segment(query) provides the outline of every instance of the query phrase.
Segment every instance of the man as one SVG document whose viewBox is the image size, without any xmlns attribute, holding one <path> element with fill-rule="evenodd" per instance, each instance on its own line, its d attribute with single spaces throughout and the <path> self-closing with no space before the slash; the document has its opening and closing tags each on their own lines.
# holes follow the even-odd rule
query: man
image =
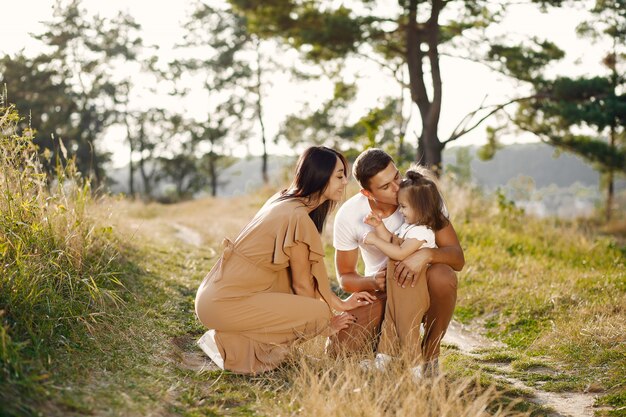
<svg viewBox="0 0 626 417">
<path fill-rule="evenodd" d="M 366 291 L 384 291 L 386 287 L 385 270 L 387 259 L 383 253 L 372 245 L 367 245 L 362 242 L 363 235 L 373 229 L 362 221 L 372 210 L 379 213 L 388 230 L 395 231 L 403 222 L 403 218 L 398 209 L 397 194 L 402 177 L 390 156 L 380 149 L 372 148 L 359 155 L 353 166 L 353 174 L 361 186 L 361 191 L 342 205 L 335 217 L 333 242 L 335 249 L 335 263 L 338 279 L 342 289 L 349 292 Z M 414 286 L 425 268 L 430 301 L 430 306 L 424 319 L 425 334 L 422 344 L 422 352 L 426 362 L 425 370 L 432 373 L 437 373 L 440 344 L 452 317 L 456 301 L 457 285 L 457 277 L 454 271 L 460 271 L 464 265 L 464 255 L 452 223 L 435 233 L 437 248 L 424 248 L 411 255 L 397 265 L 394 275 L 396 282 L 391 284 L 405 288 Z M 365 265 L 365 276 L 360 275 L 357 270 L 359 250 Z"/>
</svg>

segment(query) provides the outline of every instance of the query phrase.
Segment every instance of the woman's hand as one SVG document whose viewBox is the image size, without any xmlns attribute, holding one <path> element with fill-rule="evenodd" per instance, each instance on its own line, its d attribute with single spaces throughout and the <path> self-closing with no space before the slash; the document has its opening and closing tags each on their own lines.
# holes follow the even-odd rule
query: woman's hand
<svg viewBox="0 0 626 417">
<path fill-rule="evenodd" d="M 332 316 L 330 323 L 330 330 L 331 336 L 348 327 L 352 324 L 356 322 L 356 318 L 350 314 L 344 312 L 338 315 Z"/>
<path fill-rule="evenodd" d="M 354 293 L 344 300 L 342 302 L 343 311 L 349 311 L 361 306 L 366 305 L 373 303 L 376 299 L 376 297 L 370 293 L 366 291 Z"/>
</svg>

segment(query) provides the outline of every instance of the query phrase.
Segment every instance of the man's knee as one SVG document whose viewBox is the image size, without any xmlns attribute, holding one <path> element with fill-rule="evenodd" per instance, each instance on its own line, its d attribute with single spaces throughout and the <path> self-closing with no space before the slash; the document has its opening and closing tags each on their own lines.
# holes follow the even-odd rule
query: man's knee
<svg viewBox="0 0 626 417">
<path fill-rule="evenodd" d="M 428 288 L 430 293 L 434 295 L 444 296 L 450 294 L 456 295 L 458 284 L 457 276 L 454 270 L 446 264 L 434 264 L 428 269 L 427 274 Z"/>
</svg>

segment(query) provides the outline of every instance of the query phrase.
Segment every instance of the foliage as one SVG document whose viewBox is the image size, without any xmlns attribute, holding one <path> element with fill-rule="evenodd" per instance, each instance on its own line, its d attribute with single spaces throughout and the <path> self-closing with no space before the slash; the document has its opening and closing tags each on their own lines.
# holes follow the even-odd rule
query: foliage
<svg viewBox="0 0 626 417">
<path fill-rule="evenodd" d="M 245 48 L 250 46 L 250 38 L 243 17 L 228 10 L 221 10 L 197 0 L 193 12 L 185 26 L 186 33 L 184 43 L 179 47 L 187 49 L 191 58 L 180 59 L 171 63 L 171 78 L 176 80 L 186 73 L 192 74 L 200 79 L 208 101 L 206 120 L 184 120 L 182 124 L 189 133 L 183 140 L 183 144 L 178 150 L 182 155 L 167 159 L 168 166 L 175 165 L 177 161 L 184 165 L 193 160 L 204 160 L 207 170 L 194 172 L 194 179 L 187 184 L 202 183 L 202 177 L 208 174 L 210 189 L 213 196 L 217 194 L 221 161 L 226 157 L 228 147 L 226 139 L 241 141 L 247 137 L 249 127 L 243 122 L 254 118 L 256 104 L 251 104 L 253 99 L 251 95 L 253 75 L 249 66 L 242 56 Z M 176 183 L 181 184 L 186 181 L 179 176 Z M 169 169 L 169 176 L 176 171 Z"/>
<path fill-rule="evenodd" d="M 626 125 L 626 95 L 618 94 L 610 79 L 600 77 L 572 79 L 565 76 L 551 81 L 537 82 L 538 97 L 523 104 L 518 111 L 516 122 L 522 129 L 533 132 L 553 145 L 576 153 L 606 169 L 613 169 L 626 173 L 626 151 L 623 141 L 619 140 L 612 147 L 606 138 L 612 126 L 617 131 L 618 137 L 622 136 Z M 596 134 L 584 134 L 576 133 L 586 128 L 593 128 Z"/>
<path fill-rule="evenodd" d="M 606 175 L 607 194 L 606 209 L 606 218 L 610 220 L 613 203 L 613 172 L 626 174 L 626 103 L 624 67 L 626 32 L 626 3 L 622 0 L 599 0 L 586 3 L 592 5 L 590 11 L 594 20 L 580 24 L 577 31 L 580 36 L 595 40 L 608 39 L 611 45 L 603 61 L 607 73 L 593 76 L 569 77 L 559 76 L 549 79 L 543 76 L 541 64 L 532 73 L 518 70 L 518 65 L 527 66 L 528 61 L 534 62 L 538 58 L 516 53 L 515 49 L 503 49 L 496 51 L 493 57 L 499 59 L 507 72 L 516 78 L 530 83 L 534 91 L 530 97 L 520 102 L 516 114 L 509 117 L 517 128 L 535 134 L 546 143 L 579 155 L 597 166 L 600 171 Z M 498 133 L 505 131 L 504 125 L 488 130 L 488 143 L 481 152 L 485 158 L 492 158 L 498 147 Z"/>
<path fill-rule="evenodd" d="M 120 304 L 123 286 L 119 276 L 120 264 L 118 253 L 111 244 L 111 229 L 96 222 L 88 216 L 92 203 L 89 182 L 81 179 L 71 159 L 64 168 L 59 162 L 53 186 L 48 190 L 48 179 L 39 161 L 37 149 L 33 142 L 33 131 L 27 128 L 20 132 L 18 126 L 22 121 L 13 107 L 3 103 L 0 107 L 0 260 L 3 269 L 0 278 L 0 403 L 19 414 L 24 413 L 23 394 L 37 386 L 36 382 L 48 378 L 47 368 L 57 360 L 50 355 L 54 348 L 71 345 L 76 336 L 87 332 L 110 308 Z M 61 154 L 66 151 L 60 142 Z"/>
<path fill-rule="evenodd" d="M 118 85 L 114 75 L 117 60 L 133 60 L 138 43 L 135 32 L 139 27 L 129 15 L 121 14 L 112 19 L 90 17 L 83 8 L 80 0 L 56 0 L 54 7 L 54 19 L 46 23 L 46 32 L 35 36 L 47 46 L 46 52 L 31 58 L 19 54 L 15 57 L 5 56 L 0 59 L 0 81 L 8 84 L 13 91 L 11 101 L 15 103 L 21 115 L 30 115 L 29 120 L 22 123 L 22 129 L 29 123 L 35 130 L 35 143 L 53 155 L 52 162 L 58 155 L 59 149 L 54 138 L 62 138 L 76 158 L 77 169 L 85 176 L 94 178 L 97 186 L 104 185 L 103 164 L 109 156 L 97 148 L 96 141 L 116 119 L 114 100 Z M 54 163 L 43 162 L 46 169 L 50 174 L 55 168 Z"/>
<path fill-rule="evenodd" d="M 499 42 L 488 55 L 484 53 L 491 40 L 484 32 L 491 24 L 501 20 L 506 4 L 494 4 L 488 1 L 449 1 L 433 0 L 425 1 L 411 0 L 401 2 L 395 7 L 378 8 L 373 1 L 352 1 L 333 4 L 323 1 L 296 1 L 256 2 L 245 0 L 230 0 L 231 4 L 247 18 L 249 30 L 262 37 L 279 39 L 301 53 L 304 58 L 318 65 L 334 61 L 340 68 L 343 60 L 352 56 L 366 57 L 380 64 L 381 68 L 392 73 L 402 86 L 408 89 L 414 105 L 418 108 L 422 129 L 418 136 L 418 148 L 414 158 L 425 166 L 441 168 L 441 152 L 446 145 L 472 130 L 484 120 L 470 124 L 471 119 L 464 118 L 460 128 L 447 139 L 439 137 L 438 127 L 441 110 L 443 85 L 440 64 L 440 53 L 452 54 L 460 49 L 467 58 L 484 62 L 507 56 L 523 57 L 524 61 L 514 60 L 517 72 L 534 73 L 551 60 L 562 56 L 562 52 L 548 41 L 533 40 L 534 45 L 510 47 Z M 315 115 L 327 120 L 333 119 L 329 111 L 338 110 L 327 104 L 309 116 L 315 121 Z M 535 1 L 543 6 L 560 5 L 561 1 Z M 399 153 L 403 154 L 404 129 L 400 129 Z M 380 116 L 380 112 L 374 109 L 363 120 Z M 467 44 L 467 39 L 480 39 L 474 44 Z M 334 135 L 328 140 L 335 141 L 342 136 Z M 290 119 L 290 123 L 297 124 L 297 116 Z M 402 73 L 408 73 L 408 81 L 403 80 Z M 364 134 L 371 141 L 371 131 Z M 344 138 L 346 144 L 353 138 Z M 360 127 L 367 129 L 367 122 Z"/>
<path fill-rule="evenodd" d="M 531 82 L 538 77 L 539 73 L 553 60 L 558 60 L 564 57 L 564 52 L 553 43 L 548 41 L 540 41 L 533 38 L 531 46 L 510 46 L 498 44 L 492 44 L 487 55 L 488 59 L 497 62 L 502 66 L 501 71 L 505 72 L 518 79 Z"/>
<path fill-rule="evenodd" d="M 357 90 L 355 85 L 342 82 L 336 82 L 334 88 L 333 97 L 322 104 L 320 108 L 305 116 L 291 115 L 282 124 L 279 138 L 283 138 L 295 145 L 301 144 L 316 145 L 327 145 L 332 147 L 339 148 L 344 140 L 355 136 L 348 121 L 349 113 L 349 105 L 353 103 L 356 97 Z"/>
<path fill-rule="evenodd" d="M 448 192 L 458 197 L 449 202 L 457 230 L 468 263 L 459 276 L 460 287 L 456 315 L 484 326 L 489 336 L 506 343 L 507 349 L 519 355 L 531 358 L 545 358 L 549 362 L 563 367 L 561 376 L 554 381 L 554 389 L 583 390 L 589 383 L 597 384 L 608 396 L 620 391 L 626 365 L 624 353 L 626 324 L 623 313 L 626 308 L 626 263 L 617 238 L 603 235 L 581 223 L 562 221 L 558 219 L 536 219 L 526 215 L 499 191 L 493 199 L 476 195 L 466 196 L 464 188 L 447 185 Z M 470 197 L 472 202 L 461 201 Z M 556 382 L 564 384 L 560 389 Z"/>
</svg>

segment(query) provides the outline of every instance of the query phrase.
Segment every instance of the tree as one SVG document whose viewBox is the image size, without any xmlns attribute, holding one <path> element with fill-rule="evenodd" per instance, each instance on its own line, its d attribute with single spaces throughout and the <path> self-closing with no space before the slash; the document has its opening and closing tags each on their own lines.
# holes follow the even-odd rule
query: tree
<svg viewBox="0 0 626 417">
<path fill-rule="evenodd" d="M 128 138 L 129 142 L 133 144 L 134 150 L 138 155 L 138 166 L 143 185 L 145 198 L 149 199 L 153 197 L 155 183 L 160 179 L 159 169 L 160 170 L 159 160 L 161 160 L 161 155 L 167 152 L 168 141 L 163 138 L 173 138 L 179 130 L 180 122 L 180 116 L 169 114 L 166 110 L 158 108 L 151 108 L 147 110 L 128 113 L 126 117 L 129 122 Z M 131 155 L 131 163 L 132 165 L 133 155 Z"/>
<path fill-rule="evenodd" d="M 250 31 L 260 36 L 281 38 L 289 45 L 300 50 L 307 59 L 317 63 L 343 59 L 348 56 L 364 56 L 375 61 L 393 73 L 398 66 L 404 65 L 409 79 L 407 86 L 412 100 L 419 112 L 422 128 L 418 138 L 417 161 L 436 170 L 441 169 L 442 151 L 446 145 L 474 129 L 484 118 L 475 123 L 467 123 L 443 141 L 439 135 L 439 121 L 441 112 L 443 83 L 440 66 L 441 47 L 454 52 L 455 41 L 472 31 L 480 33 L 489 25 L 500 20 L 507 2 L 495 4 L 485 0 L 466 1 L 454 0 L 402 0 L 393 11 L 387 7 L 383 10 L 373 1 L 359 1 L 332 3 L 321 1 L 295 1 L 283 0 L 268 2 L 257 2 L 246 0 L 229 0 L 233 5 L 247 16 Z M 467 49 L 476 52 L 470 59 L 487 59 L 484 53 L 488 42 L 481 47 Z M 540 50 L 537 54 L 537 65 L 544 64 L 552 58 L 550 51 L 544 53 Z M 534 0 L 538 3 L 560 5 L 560 0 Z M 537 42 L 535 47 L 551 49 L 552 44 Z"/>
<path fill-rule="evenodd" d="M 263 87 L 265 84 L 263 77 L 266 71 L 266 66 L 272 64 L 275 68 L 275 63 L 270 59 L 267 65 L 261 50 L 262 48 L 262 41 L 256 36 L 252 36 L 250 37 L 256 56 L 254 74 L 254 80 L 251 86 L 251 90 L 254 94 L 256 98 L 255 116 L 259 123 L 263 150 L 262 159 L 262 165 L 261 172 L 264 184 L 269 184 L 268 167 L 268 153 L 267 149 L 268 139 L 266 133 L 264 118 L 264 104 Z"/>
<path fill-rule="evenodd" d="M 247 131 L 243 123 L 254 118 L 256 105 L 251 105 L 249 96 L 252 74 L 249 64 L 242 55 L 245 47 L 250 40 L 243 17 L 198 1 L 189 21 L 185 25 L 186 32 L 185 42 L 179 46 L 186 49 L 193 58 L 179 59 L 171 64 L 171 76 L 175 79 L 179 79 L 185 74 L 192 74 L 200 81 L 207 99 L 206 116 L 188 127 L 190 134 L 187 139 L 188 143 L 184 148 L 193 159 L 205 159 L 210 179 L 211 193 L 214 197 L 217 193 L 220 159 L 226 156 L 226 138 L 238 141 L 246 139 Z M 183 88 L 181 93 L 185 95 L 189 91 Z"/>
<path fill-rule="evenodd" d="M 63 76 L 55 69 L 48 66 L 48 60 L 45 54 L 30 58 L 21 53 L 15 56 L 6 55 L 0 59 L 0 84 L 6 85 L 8 102 L 13 103 L 20 115 L 28 115 L 20 120 L 20 129 L 23 130 L 28 127 L 33 127 L 35 135 L 33 141 L 46 156 L 42 161 L 45 172 L 50 173 L 54 171 L 56 157 L 60 157 L 58 138 L 63 138 L 65 145 L 71 149 L 75 149 L 77 145 L 73 139 L 71 127 L 68 122 L 76 112 L 77 106 L 69 93 L 69 88 Z"/>
<path fill-rule="evenodd" d="M 35 36 L 48 47 L 46 52 L 31 59 L 21 54 L 14 58 L 6 56 L 0 61 L 0 71 L 3 81 L 9 84 L 10 100 L 16 102 L 21 112 L 32 115 L 28 121 L 38 133 L 34 142 L 53 156 L 58 156 L 58 143 L 54 137 L 61 138 L 75 157 L 78 169 L 86 176 L 93 177 L 97 185 L 103 185 L 103 164 L 108 157 L 105 153 L 98 150 L 97 142 L 108 127 L 117 121 L 113 101 L 117 86 L 113 70 L 118 60 L 125 61 L 134 58 L 138 40 L 133 33 L 140 28 L 129 15 L 121 13 L 114 19 L 89 16 L 79 0 L 56 0 L 53 20 L 45 23 L 47 28 L 45 32 Z M 46 168 L 53 169 L 51 162 Z"/>
<path fill-rule="evenodd" d="M 355 85 L 342 82 L 336 82 L 334 88 L 334 96 L 322 104 L 319 109 L 309 112 L 305 116 L 295 115 L 288 116 L 281 126 L 279 136 L 294 145 L 303 144 L 320 145 L 327 144 L 333 147 L 339 147 L 339 142 L 346 139 L 353 139 L 355 135 L 348 120 L 350 114 L 348 107 L 354 101 L 357 91 Z"/>
<path fill-rule="evenodd" d="M 499 51 L 500 56 L 510 56 L 509 72 L 517 78 L 531 83 L 534 91 L 529 99 L 521 102 L 515 115 L 509 117 L 518 128 L 533 133 L 548 144 L 574 153 L 597 165 L 606 178 L 606 219 L 610 220 L 614 193 L 613 184 L 615 172 L 626 173 L 626 139 L 625 135 L 626 117 L 626 83 L 624 62 L 626 38 L 626 0 L 596 0 L 591 3 L 590 12 L 595 20 L 582 23 L 578 28 L 579 35 L 596 40 L 608 40 L 609 48 L 603 62 L 606 72 L 597 76 L 547 78 L 540 75 L 530 77 L 515 68 L 523 67 L 523 59 L 512 55 L 510 50 L 503 48 Z M 492 148 L 497 142 L 497 136 L 492 136 L 487 148 Z"/>
</svg>

